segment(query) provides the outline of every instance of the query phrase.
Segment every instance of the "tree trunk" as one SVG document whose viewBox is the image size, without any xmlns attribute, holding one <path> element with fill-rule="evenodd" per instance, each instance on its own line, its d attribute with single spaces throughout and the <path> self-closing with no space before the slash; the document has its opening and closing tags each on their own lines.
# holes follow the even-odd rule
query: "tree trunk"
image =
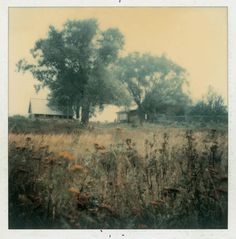
<svg viewBox="0 0 236 239">
<path fill-rule="evenodd" d="M 144 112 L 143 108 L 141 104 L 138 104 L 138 113 L 140 124 L 141 125 L 143 125 L 144 117 Z"/>
<path fill-rule="evenodd" d="M 77 105 L 76 108 L 75 112 L 76 116 L 76 119 L 79 119 L 80 117 L 80 106 Z"/>
<path fill-rule="evenodd" d="M 81 123 L 83 127 L 86 127 L 88 125 L 89 121 L 90 105 L 87 101 L 82 107 L 81 118 Z"/>
</svg>

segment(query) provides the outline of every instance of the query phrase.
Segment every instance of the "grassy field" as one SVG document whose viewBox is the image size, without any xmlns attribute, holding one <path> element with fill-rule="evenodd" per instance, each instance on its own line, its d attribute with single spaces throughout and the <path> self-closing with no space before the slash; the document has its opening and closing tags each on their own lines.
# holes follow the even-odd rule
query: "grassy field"
<svg viewBox="0 0 236 239">
<path fill-rule="evenodd" d="M 67 126 L 69 130 L 65 131 L 61 122 L 58 131 L 53 132 L 51 125 L 51 130 L 24 130 L 27 125 L 20 127 L 10 124 L 9 143 L 9 218 L 10 228 L 136 228 L 140 229 L 155 228 L 227 228 L 227 187 L 228 143 L 227 126 L 223 125 L 215 128 L 171 125 L 155 125 L 147 124 L 137 127 L 131 127 L 127 125 L 94 125 L 86 129 Z"/>
</svg>

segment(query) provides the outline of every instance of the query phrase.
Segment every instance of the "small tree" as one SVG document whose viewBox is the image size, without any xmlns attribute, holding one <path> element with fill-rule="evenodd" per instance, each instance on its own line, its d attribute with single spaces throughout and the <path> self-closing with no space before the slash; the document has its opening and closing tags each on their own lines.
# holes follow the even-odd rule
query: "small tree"
<svg viewBox="0 0 236 239">
<path fill-rule="evenodd" d="M 190 111 L 190 115 L 197 116 L 204 116 L 212 120 L 221 120 L 226 118 L 227 114 L 227 107 L 224 103 L 224 101 L 221 95 L 217 94 L 213 89 L 212 87 L 209 87 L 207 94 L 192 107 Z"/>
</svg>

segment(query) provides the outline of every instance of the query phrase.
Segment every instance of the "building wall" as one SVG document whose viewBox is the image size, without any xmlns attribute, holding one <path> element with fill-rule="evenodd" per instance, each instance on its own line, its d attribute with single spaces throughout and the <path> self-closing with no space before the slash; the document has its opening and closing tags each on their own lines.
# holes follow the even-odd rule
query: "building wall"
<svg viewBox="0 0 236 239">
<path fill-rule="evenodd" d="M 117 120 L 118 122 L 127 123 L 138 123 L 139 119 L 139 117 L 137 111 L 133 110 L 132 111 L 126 112 L 121 112 L 117 113 Z"/>
<path fill-rule="evenodd" d="M 128 121 L 128 113 L 126 112 L 121 112 L 117 113 L 117 122 L 122 123 L 124 123 Z"/>
<path fill-rule="evenodd" d="M 137 114 L 135 115 L 133 114 L 129 116 L 128 122 L 131 123 L 138 123 L 139 119 L 138 115 Z"/>
</svg>

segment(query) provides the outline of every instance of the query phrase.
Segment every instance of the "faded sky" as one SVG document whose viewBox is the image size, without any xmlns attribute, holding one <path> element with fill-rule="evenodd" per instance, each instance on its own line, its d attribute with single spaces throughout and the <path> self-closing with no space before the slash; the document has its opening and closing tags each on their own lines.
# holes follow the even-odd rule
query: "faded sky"
<svg viewBox="0 0 236 239">
<path fill-rule="evenodd" d="M 100 8 L 9 8 L 9 114 L 26 114 L 30 97 L 41 98 L 46 98 L 46 91 L 41 92 L 36 96 L 33 86 L 36 82 L 29 73 L 23 74 L 15 71 L 15 65 L 20 58 L 31 59 L 29 50 L 33 47 L 36 40 L 40 38 L 46 37 L 49 25 L 53 25 L 60 29 L 67 19 L 76 19 L 97 18 L 101 29 L 105 29 L 111 27 L 118 27 L 125 37 L 125 45 L 124 54 L 134 51 L 145 52 L 149 52 L 155 55 L 160 55 L 164 53 L 171 59 L 185 68 L 186 68 L 189 74 L 190 90 L 194 99 L 199 99 L 202 95 L 206 93 L 209 85 L 213 86 L 217 92 L 227 99 L 227 8 L 156 8 L 137 8 L 133 7 L 121 8 Z M 105 118 L 109 119 L 109 113 L 113 111 L 110 107 Z"/>
</svg>

